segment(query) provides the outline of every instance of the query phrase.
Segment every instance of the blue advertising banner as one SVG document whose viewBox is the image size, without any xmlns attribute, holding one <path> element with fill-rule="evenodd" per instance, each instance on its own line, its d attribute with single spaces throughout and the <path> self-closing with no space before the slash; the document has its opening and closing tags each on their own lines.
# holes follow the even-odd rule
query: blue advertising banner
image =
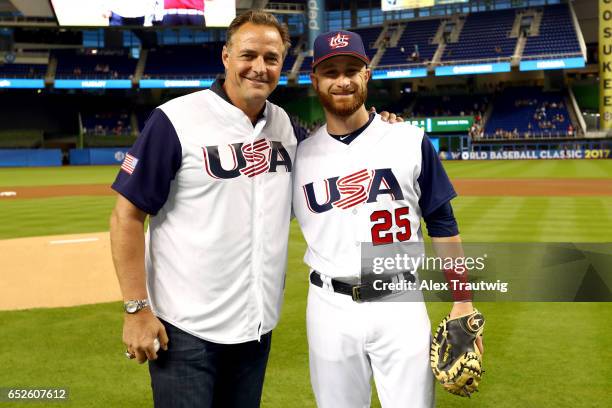
<svg viewBox="0 0 612 408">
<path fill-rule="evenodd" d="M 60 89 L 128 89 L 132 87 L 132 84 L 131 80 L 93 80 L 59 79 L 54 81 L 54 87 Z"/>
<path fill-rule="evenodd" d="M 390 70 L 376 70 L 373 72 L 372 79 L 387 79 L 406 78 L 427 77 L 427 68 L 410 68 L 412 69 Z"/>
<path fill-rule="evenodd" d="M 435 72 L 436 76 L 465 75 L 468 74 L 484 74 L 504 72 L 511 72 L 511 66 L 509 62 L 503 62 L 501 63 L 486 63 L 465 65 L 445 66 L 436 67 Z"/>
<path fill-rule="evenodd" d="M 62 154 L 61 149 L 0 149 L 0 167 L 30 167 L 53 166 L 62 166 Z"/>
<path fill-rule="evenodd" d="M 538 60 L 529 60 L 520 62 L 519 70 L 524 71 L 543 70 L 560 69 L 581 68 L 585 67 L 585 60 L 581 57 L 576 58 L 562 59 Z"/>
<path fill-rule="evenodd" d="M 214 81 L 214 78 L 208 78 L 206 79 L 180 80 L 178 79 L 146 79 L 140 80 L 139 85 L 140 88 L 207 88 L 211 86 Z"/>
<path fill-rule="evenodd" d="M 45 87 L 44 80 L 42 79 L 20 79 L 4 78 L 0 78 L 0 88 L 11 88 L 36 89 L 40 89 Z"/>
</svg>

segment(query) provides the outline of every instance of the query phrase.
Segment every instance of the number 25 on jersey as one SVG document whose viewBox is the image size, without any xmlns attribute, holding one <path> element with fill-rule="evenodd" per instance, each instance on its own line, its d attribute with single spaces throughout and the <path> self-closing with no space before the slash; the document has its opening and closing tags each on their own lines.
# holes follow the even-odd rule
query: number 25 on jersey
<svg viewBox="0 0 612 408">
<path fill-rule="evenodd" d="M 372 241 L 373 245 L 382 245 L 389 244 L 394 242 L 394 235 L 398 242 L 408 241 L 411 237 L 411 230 L 410 221 L 407 217 L 409 213 L 409 207 L 401 207 L 395 209 L 393 213 L 387 210 L 382 210 L 374 211 L 370 216 L 370 221 L 374 223 L 371 230 Z M 390 231 L 394 225 L 398 227 L 400 230 L 394 233 Z"/>
</svg>

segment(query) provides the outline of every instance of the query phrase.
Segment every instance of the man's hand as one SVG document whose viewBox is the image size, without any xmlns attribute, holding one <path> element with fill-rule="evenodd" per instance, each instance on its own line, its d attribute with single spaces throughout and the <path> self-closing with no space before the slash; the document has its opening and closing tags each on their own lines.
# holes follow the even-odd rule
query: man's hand
<svg viewBox="0 0 612 408">
<path fill-rule="evenodd" d="M 402 117 L 395 114 L 387 111 L 380 112 L 381 120 L 392 124 L 395 123 L 399 123 L 404 121 Z M 369 112 L 376 113 L 376 109 L 375 107 L 371 107 Z"/>
<path fill-rule="evenodd" d="M 148 360 L 156 360 L 158 356 L 154 346 L 155 337 L 159 339 L 161 349 L 167 350 L 169 341 L 165 328 L 159 319 L 151 312 L 149 308 L 145 308 L 134 314 L 126 314 L 124 319 L 123 336 L 123 341 L 127 348 L 127 351 L 135 356 L 136 361 L 141 364 Z"/>
<path fill-rule="evenodd" d="M 450 320 L 457 317 L 466 315 L 472 313 L 474 309 L 472 302 L 458 302 L 453 304 L 450 314 Z M 481 335 L 476 338 L 476 344 L 480 351 L 481 355 L 483 354 L 484 350 L 482 335 Z"/>
</svg>

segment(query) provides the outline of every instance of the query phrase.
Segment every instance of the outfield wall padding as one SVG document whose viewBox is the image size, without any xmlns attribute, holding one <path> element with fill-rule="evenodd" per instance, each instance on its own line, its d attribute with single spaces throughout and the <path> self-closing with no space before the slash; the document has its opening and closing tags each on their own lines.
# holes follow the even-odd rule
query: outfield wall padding
<svg viewBox="0 0 612 408">
<path fill-rule="evenodd" d="M 62 166 L 62 154 L 61 149 L 0 149 L 0 167 L 32 167 L 55 166 Z"/>
<path fill-rule="evenodd" d="M 127 148 L 116 147 L 118 148 L 100 148 L 78 149 L 70 149 L 70 165 L 107 165 L 120 164 L 125 157 L 125 154 L 130 150 Z"/>
</svg>

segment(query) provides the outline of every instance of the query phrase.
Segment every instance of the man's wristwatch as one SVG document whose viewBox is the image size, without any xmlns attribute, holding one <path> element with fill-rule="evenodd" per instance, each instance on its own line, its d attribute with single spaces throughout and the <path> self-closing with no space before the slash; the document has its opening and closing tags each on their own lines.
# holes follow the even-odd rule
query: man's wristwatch
<svg viewBox="0 0 612 408">
<path fill-rule="evenodd" d="M 149 306 L 149 302 L 148 299 L 143 299 L 141 300 L 129 300 L 125 302 L 124 303 L 124 309 L 126 313 L 130 314 L 134 314 L 143 309 L 144 308 Z"/>
</svg>

